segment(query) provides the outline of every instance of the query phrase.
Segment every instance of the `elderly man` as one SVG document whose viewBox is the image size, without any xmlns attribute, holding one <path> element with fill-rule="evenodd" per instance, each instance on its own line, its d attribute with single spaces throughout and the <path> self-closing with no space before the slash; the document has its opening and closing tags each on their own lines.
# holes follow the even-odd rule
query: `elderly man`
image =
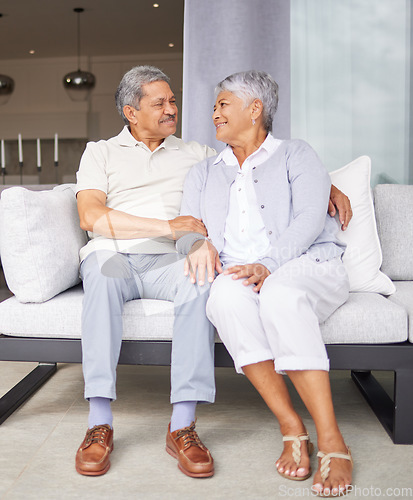
<svg viewBox="0 0 413 500">
<path fill-rule="evenodd" d="M 126 125 L 119 135 L 108 140 L 88 143 L 82 158 L 77 176 L 77 198 L 81 227 L 89 232 L 90 240 L 80 253 L 84 295 L 82 322 L 83 371 L 85 382 L 85 397 L 90 403 L 88 429 L 76 456 L 76 469 L 80 474 L 96 476 L 106 473 L 110 466 L 110 454 L 113 448 L 113 436 L 111 403 L 116 397 L 116 370 L 122 339 L 122 313 L 124 303 L 132 299 L 153 298 L 173 301 L 175 313 L 172 347 L 171 372 L 171 392 L 172 414 L 166 437 L 166 451 L 178 460 L 178 467 L 186 475 L 197 478 L 213 476 L 214 464 L 210 452 L 201 442 L 195 430 L 195 415 L 197 402 L 213 402 L 215 395 L 214 372 L 214 330 L 204 314 L 210 284 L 208 277 L 195 283 L 184 275 L 184 260 L 177 255 L 174 242 L 185 233 L 195 232 L 207 235 L 202 222 L 189 216 L 178 216 L 184 178 L 190 167 L 216 152 L 212 149 L 194 142 L 186 143 L 174 136 L 177 123 L 177 109 L 174 95 L 169 85 L 169 78 L 159 69 L 147 65 L 133 68 L 125 74 L 116 92 L 116 105 Z M 346 197 L 335 191 L 336 201 L 345 226 L 348 222 L 346 215 L 350 208 Z"/>
</svg>

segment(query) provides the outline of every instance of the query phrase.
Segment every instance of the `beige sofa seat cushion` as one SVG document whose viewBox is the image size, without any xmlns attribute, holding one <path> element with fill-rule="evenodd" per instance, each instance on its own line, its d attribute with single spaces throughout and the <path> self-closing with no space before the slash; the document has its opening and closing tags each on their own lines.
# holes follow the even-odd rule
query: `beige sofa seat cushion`
<svg viewBox="0 0 413 500">
<path fill-rule="evenodd" d="M 81 284 L 56 296 L 51 300 L 41 303 L 22 304 L 14 296 L 0 303 L 0 332 L 9 335 L 24 337 L 64 338 L 81 338 L 81 318 L 83 291 Z M 127 340 L 133 339 L 146 340 L 171 340 L 174 318 L 173 302 L 151 299 L 129 301 L 125 304 L 123 316 L 124 334 L 123 338 Z"/>
<path fill-rule="evenodd" d="M 346 343 L 353 344 L 373 344 L 402 342 L 408 340 L 408 314 L 404 307 L 379 294 L 366 292 L 364 293 L 350 293 L 348 300 L 328 318 L 326 322 L 321 325 L 321 330 L 324 342 L 328 344 Z"/>
<path fill-rule="evenodd" d="M 402 306 L 378 294 L 364 293 L 351 293 L 348 301 L 335 312 L 321 327 L 323 338 L 326 343 L 384 343 L 401 342 L 407 340 L 407 312 Z M 81 285 L 78 286 L 62 293 L 50 300 L 41 304 L 22 304 L 13 297 L 0 304 L 0 332 L 9 335 L 25 337 L 81 338 L 81 316 L 83 292 Z M 159 300 L 144 299 L 128 301 L 125 305 L 123 316 L 124 340 L 172 340 L 174 313 L 173 302 Z"/>
</svg>

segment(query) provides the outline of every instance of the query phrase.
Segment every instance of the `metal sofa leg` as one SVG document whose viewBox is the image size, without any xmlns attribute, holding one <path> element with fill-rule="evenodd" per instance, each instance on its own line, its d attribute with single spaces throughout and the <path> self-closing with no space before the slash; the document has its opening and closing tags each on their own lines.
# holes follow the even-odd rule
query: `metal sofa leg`
<svg viewBox="0 0 413 500">
<path fill-rule="evenodd" d="M 394 409 L 394 418 L 393 439 L 395 444 L 413 444 L 413 398 L 412 394 L 413 382 L 413 366 L 412 369 L 400 369 L 395 372 L 395 385 L 394 390 L 395 394 Z"/>
<path fill-rule="evenodd" d="M 39 363 L 37 367 L 33 370 L 0 399 L 0 425 L 17 409 L 53 375 L 57 369 L 57 364 L 53 363 L 49 364 Z"/>
<path fill-rule="evenodd" d="M 370 371 L 351 371 L 352 378 L 377 417 L 395 444 L 413 444 L 413 399 L 411 396 L 411 392 L 413 384 L 413 369 L 403 369 L 395 371 L 395 377 L 394 402 L 371 373 Z"/>
<path fill-rule="evenodd" d="M 351 375 L 353 380 L 377 417 L 384 428 L 393 440 L 393 423 L 394 403 L 381 385 L 371 373 L 371 371 L 351 371 Z"/>
</svg>

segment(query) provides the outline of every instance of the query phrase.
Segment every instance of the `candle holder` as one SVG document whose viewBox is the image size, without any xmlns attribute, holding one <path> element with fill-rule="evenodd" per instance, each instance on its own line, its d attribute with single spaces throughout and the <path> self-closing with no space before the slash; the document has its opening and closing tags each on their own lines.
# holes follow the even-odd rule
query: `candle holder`
<svg viewBox="0 0 413 500">
<path fill-rule="evenodd" d="M 56 184 L 59 184 L 58 173 L 59 158 L 58 147 L 58 133 L 55 133 L 54 138 L 54 163 L 56 178 Z"/>
<path fill-rule="evenodd" d="M 5 144 L 4 139 L 1 139 L 1 149 L 0 153 L 1 159 L 1 171 L 3 179 L 3 186 L 5 183 L 5 179 L 4 177 L 6 172 L 5 168 Z"/>
<path fill-rule="evenodd" d="M 42 170 L 41 163 L 41 147 L 40 138 L 37 138 L 36 142 L 37 148 L 37 171 L 39 175 L 39 184 L 40 182 L 40 174 Z"/>
</svg>

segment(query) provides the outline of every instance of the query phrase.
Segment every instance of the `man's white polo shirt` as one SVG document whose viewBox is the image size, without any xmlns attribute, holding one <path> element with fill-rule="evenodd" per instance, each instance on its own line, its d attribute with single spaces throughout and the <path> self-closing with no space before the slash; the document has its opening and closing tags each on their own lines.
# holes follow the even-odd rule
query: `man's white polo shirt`
<svg viewBox="0 0 413 500">
<path fill-rule="evenodd" d="M 106 206 L 136 216 L 166 220 L 173 219 L 179 215 L 184 179 L 190 167 L 208 157 L 216 154 L 215 150 L 192 141 L 187 143 L 174 136 L 167 137 L 159 147 L 152 152 L 145 144 L 135 139 L 126 125 L 119 135 L 108 140 L 88 143 L 82 157 L 77 175 L 77 183 L 76 192 L 88 189 L 98 189 L 107 195 Z M 166 238 L 148 239 L 111 239 L 89 232 L 90 241 L 80 250 L 80 259 L 84 260 L 92 251 L 103 249 L 124 253 L 172 253 L 176 251 L 174 242 Z"/>
</svg>

